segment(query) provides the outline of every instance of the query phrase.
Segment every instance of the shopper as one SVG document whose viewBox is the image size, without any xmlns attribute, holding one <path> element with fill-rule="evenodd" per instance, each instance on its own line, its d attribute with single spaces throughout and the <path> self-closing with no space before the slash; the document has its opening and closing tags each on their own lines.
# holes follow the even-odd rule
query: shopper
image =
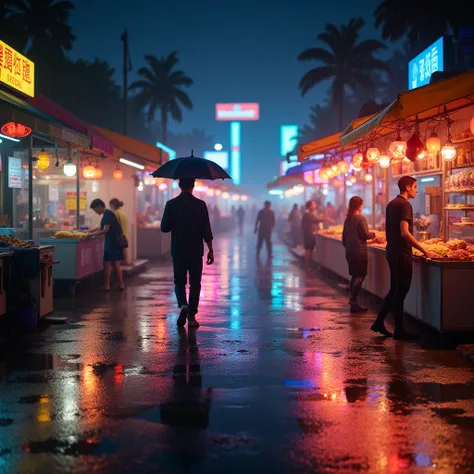
<svg viewBox="0 0 474 474">
<path fill-rule="evenodd" d="M 325 221 L 325 217 L 316 215 L 317 205 L 315 200 L 309 200 L 305 206 L 305 211 L 302 218 L 302 223 L 303 243 L 305 251 L 305 263 L 306 267 L 310 266 L 312 261 L 312 257 L 315 247 L 315 233 L 317 230 L 320 223 Z"/>
<path fill-rule="evenodd" d="M 121 227 L 123 233 L 129 242 L 128 225 L 128 219 L 126 214 L 123 210 L 124 203 L 116 198 L 110 199 L 109 205 L 110 209 L 114 212 L 118 220 Z M 124 261 L 127 262 L 128 260 L 128 249 L 124 249 Z"/>
<path fill-rule="evenodd" d="M 351 294 L 349 302 L 351 313 L 359 313 L 368 310 L 359 304 L 357 299 L 362 287 L 362 285 L 367 274 L 368 264 L 367 241 L 375 237 L 375 233 L 369 231 L 366 219 L 361 215 L 363 207 L 363 200 L 360 196 L 355 196 L 350 199 L 348 211 L 344 224 L 342 239 L 343 244 L 345 248 L 345 252 L 351 278 L 350 288 Z"/>
<path fill-rule="evenodd" d="M 119 287 L 122 292 L 124 289 L 122 270 L 119 263 L 124 260 L 124 247 L 121 243 L 123 234 L 118 220 L 113 211 L 106 209 L 105 203 L 100 199 L 94 199 L 91 203 L 90 208 L 99 215 L 102 215 L 100 229 L 96 229 L 89 232 L 90 235 L 105 235 L 104 252 L 104 265 L 105 291 L 111 291 L 110 280 L 112 267 L 114 268 L 119 282 Z"/>
<path fill-rule="evenodd" d="M 377 318 L 371 327 L 372 331 L 380 333 L 389 338 L 393 334 L 387 330 L 384 324 L 387 315 L 391 310 L 394 316 L 395 329 L 393 335 L 395 339 L 406 340 L 413 340 L 418 338 L 408 332 L 403 328 L 404 301 L 411 285 L 413 268 L 412 255 L 412 246 L 429 258 L 436 258 L 435 254 L 424 249 L 413 236 L 413 210 L 409 200 L 416 198 L 418 191 L 416 178 L 405 176 L 398 181 L 400 193 L 396 198 L 389 203 L 386 209 L 386 237 L 387 241 L 386 256 L 390 269 L 390 290 L 383 302 Z"/>
<path fill-rule="evenodd" d="M 267 250 L 268 256 L 272 258 L 272 245 L 271 236 L 275 226 L 275 215 L 271 208 L 271 201 L 265 201 L 263 209 L 259 211 L 256 221 L 255 226 L 255 234 L 259 233 L 258 234 L 257 249 L 257 258 L 259 258 L 263 242 L 265 242 Z"/>
<path fill-rule="evenodd" d="M 290 226 L 290 235 L 292 242 L 293 249 L 299 246 L 300 245 L 301 225 L 301 221 L 302 217 L 299 208 L 297 204 L 294 204 L 293 208 L 288 217 L 288 219 Z"/>
<path fill-rule="evenodd" d="M 236 212 L 238 223 L 239 228 L 239 232 L 242 237 L 243 234 L 243 228 L 245 215 L 245 211 L 243 207 L 241 206 L 240 205 Z"/>
<path fill-rule="evenodd" d="M 207 206 L 205 202 L 193 196 L 195 180 L 191 178 L 178 180 L 182 192 L 179 196 L 167 202 L 161 223 L 161 231 L 165 233 L 171 232 L 171 252 L 173 263 L 175 290 L 178 305 L 181 309 L 176 325 L 183 327 L 188 320 L 188 327 L 200 327 L 196 318 L 200 298 L 204 248 L 203 242 L 206 242 L 208 248 L 207 265 L 214 264 L 213 239 Z M 186 286 L 188 274 L 190 286 L 189 301 L 186 295 Z"/>
</svg>

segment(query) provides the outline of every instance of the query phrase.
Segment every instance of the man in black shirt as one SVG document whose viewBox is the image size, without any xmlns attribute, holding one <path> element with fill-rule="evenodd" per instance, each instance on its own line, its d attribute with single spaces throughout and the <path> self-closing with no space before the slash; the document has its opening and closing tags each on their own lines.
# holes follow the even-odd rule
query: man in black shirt
<svg viewBox="0 0 474 474">
<path fill-rule="evenodd" d="M 259 257 L 262 246 L 264 241 L 265 241 L 267 249 L 268 255 L 270 258 L 272 255 L 272 248 L 271 235 L 275 226 L 275 215 L 271 208 L 271 204 L 269 200 L 264 203 L 264 209 L 260 210 L 258 214 L 257 219 L 255 225 L 255 233 L 259 232 L 258 233 L 257 252 L 257 257 Z"/>
<path fill-rule="evenodd" d="M 413 236 L 413 209 L 408 200 L 416 198 L 418 191 L 416 179 L 409 176 L 403 176 L 398 183 L 400 194 L 389 203 L 386 209 L 386 237 L 387 241 L 386 254 L 390 269 L 390 290 L 383 302 L 378 316 L 371 329 L 388 337 L 393 335 L 385 328 L 384 321 L 390 310 L 393 312 L 395 325 L 394 338 L 404 340 L 412 340 L 417 338 L 403 329 L 404 301 L 411 285 L 412 275 L 412 247 L 416 248 L 430 258 L 437 257 L 433 253 L 425 250 Z"/>
<path fill-rule="evenodd" d="M 195 183 L 194 179 L 180 179 L 179 184 L 182 191 L 179 196 L 167 202 L 161 223 L 161 231 L 165 233 L 172 232 L 171 251 L 173 262 L 175 289 L 178 305 L 181 309 L 177 324 L 181 327 L 185 325 L 188 318 L 188 327 L 200 327 L 196 319 L 200 297 L 204 249 L 203 240 L 208 246 L 207 266 L 214 263 L 214 256 L 212 243 L 213 239 L 207 207 L 205 202 L 196 198 L 192 195 Z M 187 276 L 188 272 L 190 285 L 189 306 L 187 300 L 186 291 Z"/>
</svg>

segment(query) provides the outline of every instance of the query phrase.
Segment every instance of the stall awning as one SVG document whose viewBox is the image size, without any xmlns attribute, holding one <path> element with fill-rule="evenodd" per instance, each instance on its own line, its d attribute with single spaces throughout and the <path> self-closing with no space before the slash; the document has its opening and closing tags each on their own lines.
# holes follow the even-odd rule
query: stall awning
<svg viewBox="0 0 474 474">
<path fill-rule="evenodd" d="M 323 153 L 341 146 L 340 139 L 342 135 L 358 127 L 372 118 L 374 115 L 364 117 L 355 119 L 351 123 L 346 130 L 319 139 L 305 144 L 301 145 L 298 151 L 298 159 L 300 162 L 305 160 L 312 156 Z"/>
<path fill-rule="evenodd" d="M 5 91 L 0 90 L 0 119 L 4 122 L 14 121 L 27 126 L 33 130 L 49 135 L 59 140 L 79 148 L 90 148 L 92 139 L 59 120 L 42 111 L 37 109 L 25 101 Z"/>
<path fill-rule="evenodd" d="M 285 175 L 285 176 L 289 176 L 300 175 L 305 172 L 308 171 L 312 171 L 321 167 L 322 160 L 307 160 L 294 167 L 288 169 Z"/>
<path fill-rule="evenodd" d="M 148 165 L 156 168 L 169 160 L 168 154 L 164 150 L 160 149 L 153 145 L 137 140 L 133 138 L 116 133 L 99 127 L 94 127 L 118 148 L 123 152 L 124 157 L 128 157 L 133 160 L 143 161 L 143 165 Z"/>
<path fill-rule="evenodd" d="M 40 94 L 36 94 L 35 98 L 28 98 L 27 102 L 35 108 L 44 112 L 70 126 L 91 138 L 93 148 L 112 156 L 114 155 L 114 145 L 102 135 L 99 131 L 76 116 L 51 100 L 45 97 Z"/>
<path fill-rule="evenodd" d="M 376 129 L 400 119 L 407 119 L 417 116 L 422 121 L 436 116 L 443 110 L 439 109 L 446 104 L 448 112 L 462 108 L 469 105 L 474 105 L 474 70 L 433 84 L 427 85 L 404 93 L 382 111 L 366 122 L 341 136 L 340 141 L 341 146 L 348 146 L 363 138 Z M 381 134 L 394 133 L 391 127 L 384 133 L 382 129 Z"/>
<path fill-rule="evenodd" d="M 287 175 L 280 177 L 273 181 L 267 184 L 267 189 L 284 188 L 292 187 L 299 184 L 302 184 L 302 177 L 301 173 L 296 175 L 290 175 L 292 176 Z"/>
</svg>

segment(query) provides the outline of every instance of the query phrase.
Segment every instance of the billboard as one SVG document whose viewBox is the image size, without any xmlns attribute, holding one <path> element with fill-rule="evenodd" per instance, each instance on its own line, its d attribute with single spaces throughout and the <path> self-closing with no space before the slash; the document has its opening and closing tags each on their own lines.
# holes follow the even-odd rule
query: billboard
<svg viewBox="0 0 474 474">
<path fill-rule="evenodd" d="M 282 125 L 280 131 L 280 153 L 282 157 L 284 157 L 295 149 L 297 143 L 298 135 L 298 125 Z"/>
<path fill-rule="evenodd" d="M 430 79 L 432 74 L 438 71 L 444 71 L 444 39 L 443 36 L 409 62 L 408 73 L 408 86 L 409 90 L 415 89 L 430 83 Z"/>
<path fill-rule="evenodd" d="M 216 103 L 216 121 L 255 121 L 259 120 L 259 103 Z"/>
<path fill-rule="evenodd" d="M 223 168 L 223 169 L 227 170 L 229 166 L 229 159 L 228 152 L 224 151 L 205 151 L 203 157 L 217 164 Z"/>
</svg>

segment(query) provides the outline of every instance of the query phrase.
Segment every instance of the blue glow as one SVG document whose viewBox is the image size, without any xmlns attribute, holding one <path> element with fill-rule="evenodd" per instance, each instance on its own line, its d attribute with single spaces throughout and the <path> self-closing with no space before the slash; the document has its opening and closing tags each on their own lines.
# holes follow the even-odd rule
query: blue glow
<svg viewBox="0 0 474 474">
<path fill-rule="evenodd" d="M 440 71 L 444 71 L 444 47 L 443 36 L 409 62 L 408 73 L 408 86 L 409 90 L 415 89 L 422 86 L 429 84 L 431 76 L 434 72 Z"/>
<path fill-rule="evenodd" d="M 241 151 L 240 153 L 241 126 L 240 122 L 231 122 L 230 126 L 230 130 L 231 160 L 231 173 L 233 182 L 237 185 L 239 185 L 241 181 Z"/>
<path fill-rule="evenodd" d="M 297 143 L 298 129 L 298 125 L 285 125 L 281 127 L 280 135 L 281 139 L 281 151 L 280 149 L 281 156 L 286 156 L 286 154 L 291 152 L 294 150 Z"/>
<path fill-rule="evenodd" d="M 159 142 L 156 142 L 156 146 L 166 152 L 169 156 L 169 160 L 172 160 L 176 158 L 176 151 L 170 148 Z"/>
<path fill-rule="evenodd" d="M 316 386 L 312 381 L 306 380 L 285 380 L 284 383 L 285 386 L 299 388 L 316 388 Z"/>
</svg>

